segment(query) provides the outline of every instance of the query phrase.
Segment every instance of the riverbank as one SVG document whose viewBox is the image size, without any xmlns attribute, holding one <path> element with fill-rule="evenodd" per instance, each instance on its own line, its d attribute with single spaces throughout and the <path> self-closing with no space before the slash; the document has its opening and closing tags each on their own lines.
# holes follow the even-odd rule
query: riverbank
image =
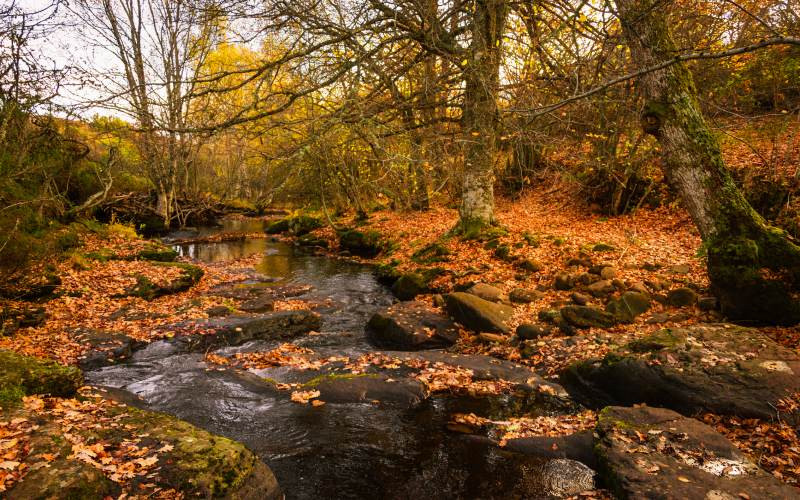
<svg viewBox="0 0 800 500">
<path fill-rule="evenodd" d="M 708 326 L 725 318 L 713 307 L 703 306 L 707 284 L 693 235 L 679 211 L 660 210 L 622 219 L 582 218 L 568 205 L 542 195 L 499 208 L 508 230 L 480 242 L 446 236 L 456 212 L 440 208 L 418 216 L 412 226 L 407 213 L 377 212 L 365 223 L 343 219 L 336 222 L 351 229 L 345 237 L 320 223 L 307 232 L 296 224 L 267 237 L 243 222 L 237 231 L 176 236 L 177 251 L 116 231 L 87 232 L 70 255 L 52 265 L 61 279 L 53 297 L 41 303 L 9 301 L 10 309 L 36 311 L 18 316 L 11 335 L 0 338 L 0 348 L 82 367 L 92 384 L 120 388 L 93 397 L 84 389 L 74 397 L 48 398 L 46 388 L 21 397 L 12 411 L 4 406 L 2 442 L 8 458 L 2 484 L 10 491 L 36 478 L 44 454 L 97 470 L 115 493 L 156 495 L 195 490 L 171 482 L 159 450 L 175 445 L 160 436 L 139 456 L 122 451 L 135 436 L 124 433 L 113 438 L 86 433 L 55 454 L 28 446 L 41 433 L 70 434 L 71 414 L 91 429 L 93 419 L 114 419 L 122 403 L 167 411 L 212 432 L 242 440 L 270 465 L 290 498 L 332 495 L 330 477 L 357 496 L 368 491 L 443 493 L 422 478 L 434 476 L 447 483 L 453 496 L 480 484 L 488 498 L 500 491 L 559 491 L 558 496 L 609 497 L 590 480 L 595 474 L 618 494 L 632 491 L 622 484 L 635 475 L 626 460 L 649 460 L 645 484 L 703 482 L 680 468 L 725 459 L 746 469 L 753 462 L 789 484 L 797 484 L 795 401 L 778 391 L 793 386 L 785 371 L 799 369 L 792 328 L 748 332 Z M 614 421 L 679 422 L 689 436 L 726 444 L 709 456 L 674 435 L 665 442 L 680 452 L 651 461 L 665 450 L 659 426 L 627 436 Z M 699 420 L 658 413 L 623 413 L 609 424 L 603 406 L 643 401 L 659 407 L 683 401 L 680 411 Z M 749 487 L 731 493 L 784 492 L 763 473 L 751 472 Z M 745 392 L 702 393 L 741 372 L 749 379 Z M 648 459 L 617 451 L 629 438 L 652 448 Z M 345 261 L 374 264 L 378 278 L 407 300 L 393 304 L 370 270 Z M 655 394 L 633 391 L 635 401 L 625 402 L 613 389 L 655 386 Z M 119 477 L 97 457 L 81 453 L 81 445 L 106 454 L 99 457 L 131 474 Z M 396 285 L 409 274 L 431 279 L 410 291 Z M 658 385 L 664 373 L 685 374 L 678 386 Z M 53 421 L 61 427 L 40 424 L 39 434 L 28 432 L 29 421 Z M 373 257 L 359 257 L 367 242 L 379 249 Z M 738 403 L 761 398 L 767 409 Z M 363 471 L 374 471 L 375 484 L 363 481 Z M 759 336 L 766 332 L 781 342 L 768 343 Z M 250 429 L 272 429 L 259 438 Z M 480 323 L 464 311 L 480 312 Z M 364 442 L 365 432 L 380 444 Z M 584 394 L 604 395 L 594 402 Z M 724 484 L 730 473 L 716 474 Z"/>
</svg>

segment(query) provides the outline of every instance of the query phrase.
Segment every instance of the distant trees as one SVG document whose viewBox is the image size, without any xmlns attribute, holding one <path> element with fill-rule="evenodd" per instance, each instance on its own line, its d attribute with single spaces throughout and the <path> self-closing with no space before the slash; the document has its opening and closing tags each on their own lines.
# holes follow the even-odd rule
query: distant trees
<svg viewBox="0 0 800 500">
<path fill-rule="evenodd" d="M 177 190 L 195 158 L 198 141 L 188 132 L 198 71 L 202 67 L 220 32 L 223 13 L 215 2 L 203 0 L 79 0 L 74 4 L 75 14 L 81 18 L 84 34 L 112 56 L 118 64 L 113 68 L 104 68 L 102 74 L 94 74 L 103 95 L 102 102 L 97 103 L 130 116 L 135 121 L 142 164 L 156 192 L 156 210 L 168 227 L 175 211 Z"/>
</svg>

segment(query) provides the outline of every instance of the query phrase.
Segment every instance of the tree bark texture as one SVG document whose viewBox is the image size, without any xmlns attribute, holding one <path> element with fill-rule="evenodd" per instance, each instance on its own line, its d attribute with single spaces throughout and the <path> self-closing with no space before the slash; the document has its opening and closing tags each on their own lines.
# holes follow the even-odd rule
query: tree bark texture
<svg viewBox="0 0 800 500">
<path fill-rule="evenodd" d="M 645 104 L 642 120 L 645 131 L 655 136 L 660 144 L 666 179 L 677 189 L 701 235 L 708 254 L 708 271 L 714 291 L 720 299 L 722 310 L 729 318 L 746 322 L 788 324 L 800 322 L 800 307 L 796 294 L 800 277 L 800 250 L 783 231 L 770 226 L 749 204 L 734 182 L 722 158 L 719 143 L 708 126 L 701 112 L 692 76 L 685 63 L 678 63 L 663 69 L 642 75 L 638 82 Z M 675 57 L 678 53 L 670 32 L 666 10 L 671 2 L 660 0 L 615 0 L 622 29 L 634 62 L 640 68 L 647 68 Z"/>
</svg>

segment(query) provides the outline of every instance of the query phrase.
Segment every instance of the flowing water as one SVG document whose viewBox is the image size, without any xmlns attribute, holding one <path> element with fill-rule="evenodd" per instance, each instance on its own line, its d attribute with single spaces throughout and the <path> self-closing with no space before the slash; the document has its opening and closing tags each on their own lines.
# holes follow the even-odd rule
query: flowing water
<svg viewBox="0 0 800 500">
<path fill-rule="evenodd" d="M 90 372 L 86 377 L 94 384 L 124 389 L 140 397 L 144 407 L 172 414 L 210 431 L 240 441 L 259 454 L 275 474 L 287 498 L 306 499 L 331 498 L 536 498 L 548 496 L 541 473 L 545 460 L 508 453 L 483 439 L 449 432 L 444 428 L 451 411 L 475 411 L 480 414 L 504 405 L 502 398 L 490 400 L 443 397 L 431 398 L 416 406 L 371 403 L 327 404 L 319 408 L 297 404 L 230 370 L 209 370 L 201 354 L 178 353 L 167 343 L 157 342 L 136 353 L 130 362 Z M 316 309 L 324 321 L 319 335 L 299 337 L 293 341 L 328 355 L 354 356 L 372 349 L 364 335 L 364 324 L 377 308 L 392 303 L 390 292 L 376 280 L 370 268 L 323 257 L 296 254 L 290 246 L 264 239 L 246 239 L 237 241 L 178 245 L 180 254 L 206 261 L 222 261 L 259 253 L 264 255 L 256 270 L 280 284 L 312 285 L 313 290 L 301 298 L 325 304 Z M 250 232 L 263 230 L 262 221 L 227 221 L 223 226 L 172 235 L 180 239 L 226 231 Z M 258 341 L 235 347 L 220 349 L 220 353 L 273 349 L 279 343 Z M 275 368 L 258 373 L 282 381 L 293 376 L 289 368 Z"/>
</svg>

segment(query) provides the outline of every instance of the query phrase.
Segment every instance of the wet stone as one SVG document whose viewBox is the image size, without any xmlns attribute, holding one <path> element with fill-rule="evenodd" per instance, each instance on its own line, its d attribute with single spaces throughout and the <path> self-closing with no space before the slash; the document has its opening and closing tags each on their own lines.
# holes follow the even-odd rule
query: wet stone
<svg viewBox="0 0 800 500">
<path fill-rule="evenodd" d="M 699 421 L 666 409 L 643 407 L 630 408 L 608 407 L 599 413 L 595 450 L 604 482 L 612 488 L 615 495 L 621 498 L 710 499 L 772 498 L 797 498 L 797 490 L 760 469 L 747 458 L 730 441 L 710 427 Z"/>
<path fill-rule="evenodd" d="M 451 345 L 458 339 L 459 333 L 457 328 L 453 321 L 439 313 L 423 302 L 412 301 L 398 303 L 376 312 L 370 319 L 366 327 L 367 334 L 372 341 L 381 346 L 395 349 L 410 350 L 443 347 Z"/>
</svg>

